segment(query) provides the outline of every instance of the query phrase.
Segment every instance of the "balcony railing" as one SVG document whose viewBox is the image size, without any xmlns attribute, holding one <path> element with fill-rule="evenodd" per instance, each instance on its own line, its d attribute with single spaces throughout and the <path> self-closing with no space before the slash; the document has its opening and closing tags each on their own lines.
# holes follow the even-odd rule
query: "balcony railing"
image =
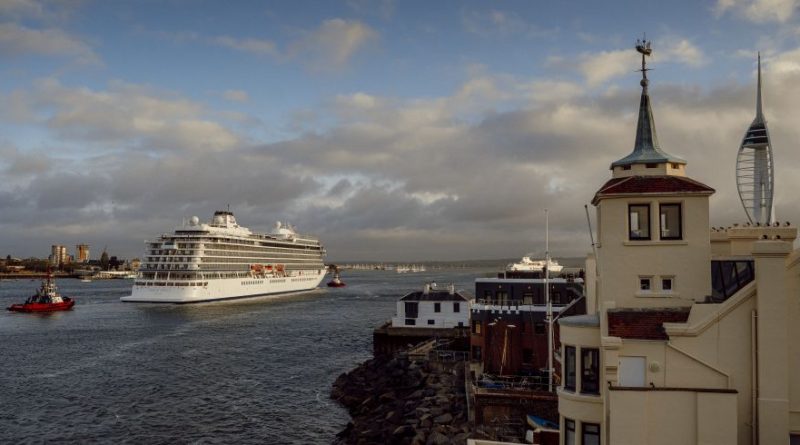
<svg viewBox="0 0 800 445">
<path fill-rule="evenodd" d="M 520 300 L 506 300 L 484 299 L 476 299 L 472 306 L 472 309 L 485 310 L 517 310 L 522 311 L 543 310 L 547 307 L 545 303 L 526 303 Z M 560 302 L 553 302 L 553 307 L 555 311 L 557 311 L 568 305 Z"/>
</svg>

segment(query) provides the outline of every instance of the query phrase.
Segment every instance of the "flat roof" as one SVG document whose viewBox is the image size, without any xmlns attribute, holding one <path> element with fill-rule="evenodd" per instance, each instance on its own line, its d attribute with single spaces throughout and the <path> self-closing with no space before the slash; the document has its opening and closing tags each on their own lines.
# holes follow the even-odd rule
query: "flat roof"
<svg viewBox="0 0 800 445">
<path fill-rule="evenodd" d="M 476 278 L 475 283 L 516 283 L 543 284 L 546 280 L 544 278 Z M 581 278 L 568 279 L 564 278 L 551 278 L 546 281 L 552 283 L 574 283 L 583 284 L 583 279 Z"/>
<path fill-rule="evenodd" d="M 558 322 L 562 325 L 580 327 L 600 327 L 600 319 L 598 314 L 585 314 L 583 315 L 579 315 L 564 317 L 559 319 Z"/>
<path fill-rule="evenodd" d="M 469 299 L 457 291 L 451 294 L 448 290 L 432 290 L 428 293 L 424 293 L 423 291 L 416 291 L 408 294 L 401 298 L 401 301 L 468 301 Z"/>
</svg>

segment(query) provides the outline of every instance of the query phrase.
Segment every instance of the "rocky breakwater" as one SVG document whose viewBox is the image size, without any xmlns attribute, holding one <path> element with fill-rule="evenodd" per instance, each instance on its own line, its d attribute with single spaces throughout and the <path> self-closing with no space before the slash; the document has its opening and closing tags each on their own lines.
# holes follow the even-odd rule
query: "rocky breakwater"
<svg viewBox="0 0 800 445">
<path fill-rule="evenodd" d="M 464 444 L 470 433 L 470 427 L 467 419 L 463 362 L 457 361 L 448 363 L 425 361 L 418 363 L 401 355 L 391 359 L 372 359 L 350 372 L 340 375 L 333 385 L 331 396 L 348 409 L 352 420 L 337 436 L 334 444 L 400 444 L 429 445 Z"/>
</svg>

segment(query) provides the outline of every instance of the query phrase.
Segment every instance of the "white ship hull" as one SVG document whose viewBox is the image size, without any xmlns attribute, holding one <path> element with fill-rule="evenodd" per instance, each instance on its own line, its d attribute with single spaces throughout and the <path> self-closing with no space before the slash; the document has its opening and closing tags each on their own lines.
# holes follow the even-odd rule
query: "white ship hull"
<svg viewBox="0 0 800 445">
<path fill-rule="evenodd" d="M 200 282 L 195 285 L 183 286 L 177 281 L 158 284 L 145 282 L 135 284 L 132 290 L 132 295 L 120 298 L 124 302 L 157 303 L 171 303 L 178 304 L 208 302 L 222 300 L 261 297 L 275 297 L 287 294 L 312 290 L 318 287 L 325 276 L 325 270 L 306 271 L 303 275 L 280 277 L 259 277 L 210 279 Z"/>
</svg>

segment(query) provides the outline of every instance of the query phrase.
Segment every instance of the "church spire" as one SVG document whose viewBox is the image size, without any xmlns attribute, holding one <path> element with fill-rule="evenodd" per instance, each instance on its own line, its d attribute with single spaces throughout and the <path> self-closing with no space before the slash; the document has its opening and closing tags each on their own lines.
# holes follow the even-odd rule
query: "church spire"
<svg viewBox="0 0 800 445">
<path fill-rule="evenodd" d="M 651 41 L 637 39 L 636 50 L 640 53 L 642 58 L 641 78 L 640 84 L 642 88 L 635 143 L 633 152 L 627 156 L 613 163 L 610 167 L 627 166 L 634 164 L 661 163 L 667 162 L 685 164 L 685 160 L 668 154 L 661 149 L 657 138 L 657 134 L 648 90 L 649 83 L 647 73 L 650 69 L 646 67 L 646 57 L 652 54 Z"/>
</svg>

